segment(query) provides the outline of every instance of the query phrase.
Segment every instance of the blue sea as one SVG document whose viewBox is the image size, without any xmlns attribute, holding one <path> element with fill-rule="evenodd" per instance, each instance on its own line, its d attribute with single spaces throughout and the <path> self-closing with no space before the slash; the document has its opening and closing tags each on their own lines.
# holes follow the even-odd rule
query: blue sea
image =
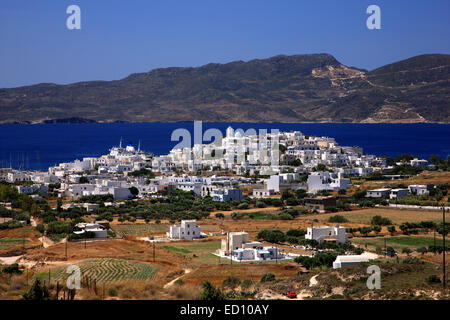
<svg viewBox="0 0 450 320">
<path fill-rule="evenodd" d="M 140 140 L 141 149 L 157 155 L 167 154 L 179 141 L 171 141 L 172 132 L 176 129 L 181 128 L 188 129 L 192 136 L 193 141 L 194 122 L 178 122 L 176 123 L 123 123 L 101 124 L 50 124 L 28 125 L 0 125 L 0 167 L 8 167 L 38 170 L 45 170 L 50 166 L 63 162 L 68 162 L 85 157 L 96 157 L 107 153 L 111 147 L 119 145 L 119 141 L 122 137 L 125 145 L 129 143 L 137 146 Z M 366 154 L 393 156 L 404 153 L 412 154 L 420 158 L 429 159 L 429 155 L 436 154 L 446 159 L 450 154 L 450 125 L 446 124 L 365 124 L 299 123 L 295 124 L 289 123 L 203 123 L 203 132 L 210 128 L 218 128 L 225 136 L 225 131 L 228 126 L 245 130 L 252 128 L 256 130 L 263 129 L 278 129 L 282 131 L 298 130 L 307 135 L 333 137 L 341 146 L 360 146 Z"/>
</svg>

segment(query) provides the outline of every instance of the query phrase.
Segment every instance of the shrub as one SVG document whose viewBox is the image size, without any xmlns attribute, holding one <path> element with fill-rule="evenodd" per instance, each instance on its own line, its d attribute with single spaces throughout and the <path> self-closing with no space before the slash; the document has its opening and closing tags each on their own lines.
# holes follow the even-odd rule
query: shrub
<svg viewBox="0 0 450 320">
<path fill-rule="evenodd" d="M 218 288 L 215 287 L 211 282 L 207 281 L 206 281 L 202 283 L 203 290 L 199 296 L 199 300 L 210 300 L 208 301 L 215 300 L 225 300 L 225 296 L 222 291 Z"/>
<path fill-rule="evenodd" d="M 331 216 L 328 220 L 329 222 L 336 223 L 343 223 L 348 222 L 348 219 L 341 215 L 333 215 L 335 216 Z"/>
<path fill-rule="evenodd" d="M 109 288 L 108 291 L 108 295 L 112 297 L 114 297 L 118 296 L 118 290 L 115 288 Z"/>
<path fill-rule="evenodd" d="M 239 286 L 241 282 L 238 278 L 233 276 L 229 276 L 223 281 L 222 286 L 224 288 L 229 288 L 234 289 L 238 286 Z"/>
<path fill-rule="evenodd" d="M 260 282 L 270 282 L 275 281 L 275 275 L 272 273 L 268 273 L 264 274 L 261 278 Z"/>
<path fill-rule="evenodd" d="M 19 265 L 16 263 L 14 263 L 10 265 L 6 267 L 5 267 L 1 270 L 3 273 L 14 274 L 20 274 L 23 272 L 19 269 Z"/>
<path fill-rule="evenodd" d="M 391 225 L 392 223 L 390 219 L 381 217 L 382 216 L 377 215 L 372 218 L 371 223 L 373 225 L 383 226 L 384 225 Z"/>
<path fill-rule="evenodd" d="M 436 275 L 432 274 L 434 275 L 431 275 L 426 278 L 426 282 L 430 284 L 439 283 L 441 282 L 440 278 Z"/>
<path fill-rule="evenodd" d="M 241 288 L 242 290 L 246 290 L 251 287 L 251 286 L 253 282 L 251 280 L 247 279 L 245 279 L 241 284 Z"/>
</svg>

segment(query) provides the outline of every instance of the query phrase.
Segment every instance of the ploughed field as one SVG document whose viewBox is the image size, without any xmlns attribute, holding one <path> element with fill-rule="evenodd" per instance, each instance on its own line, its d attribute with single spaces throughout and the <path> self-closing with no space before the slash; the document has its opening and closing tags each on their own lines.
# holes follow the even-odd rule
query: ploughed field
<svg viewBox="0 0 450 320">
<path fill-rule="evenodd" d="M 110 282 L 134 280 L 149 280 L 153 278 L 156 272 L 156 269 L 148 263 L 142 262 L 135 262 L 123 259 L 103 258 L 97 259 L 87 259 L 74 264 L 80 268 L 82 276 L 87 277 L 98 282 Z M 50 277 L 52 281 L 65 281 L 69 275 L 66 271 L 67 267 L 58 267 L 50 271 Z M 48 279 L 48 271 L 43 271 L 36 274 L 36 277 L 40 279 Z"/>
</svg>

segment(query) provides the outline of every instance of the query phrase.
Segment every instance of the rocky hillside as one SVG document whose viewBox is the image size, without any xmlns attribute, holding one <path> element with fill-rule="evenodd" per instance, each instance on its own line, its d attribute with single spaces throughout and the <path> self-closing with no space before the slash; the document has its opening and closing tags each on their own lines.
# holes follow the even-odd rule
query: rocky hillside
<svg viewBox="0 0 450 320">
<path fill-rule="evenodd" d="M 287 122 L 450 122 L 450 55 L 422 55 L 388 65 L 369 72 L 364 70 L 344 66 L 328 53 L 307 55 L 281 56 L 244 62 L 238 61 L 225 64 L 209 64 L 195 68 L 171 68 L 155 69 L 145 73 L 133 74 L 121 80 L 113 81 L 95 81 L 76 83 L 68 85 L 44 84 L 8 89 L 0 89 L 0 123 L 73 122 L 94 122 L 189 121 L 193 120 L 214 121 Z"/>
</svg>

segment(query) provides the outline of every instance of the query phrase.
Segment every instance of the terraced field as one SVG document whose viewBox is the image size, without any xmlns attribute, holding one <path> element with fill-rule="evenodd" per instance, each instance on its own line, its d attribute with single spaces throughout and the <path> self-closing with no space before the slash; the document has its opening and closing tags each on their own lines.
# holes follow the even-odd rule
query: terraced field
<svg viewBox="0 0 450 320">
<path fill-rule="evenodd" d="M 77 264 L 80 268 L 83 277 L 87 276 L 99 282 L 116 282 L 132 280 L 147 280 L 152 279 L 156 271 L 150 264 L 142 262 L 134 262 L 122 259 L 104 258 L 99 259 L 87 259 Z M 68 275 L 60 268 L 54 272 L 55 276 L 55 280 L 66 280 Z"/>
</svg>

